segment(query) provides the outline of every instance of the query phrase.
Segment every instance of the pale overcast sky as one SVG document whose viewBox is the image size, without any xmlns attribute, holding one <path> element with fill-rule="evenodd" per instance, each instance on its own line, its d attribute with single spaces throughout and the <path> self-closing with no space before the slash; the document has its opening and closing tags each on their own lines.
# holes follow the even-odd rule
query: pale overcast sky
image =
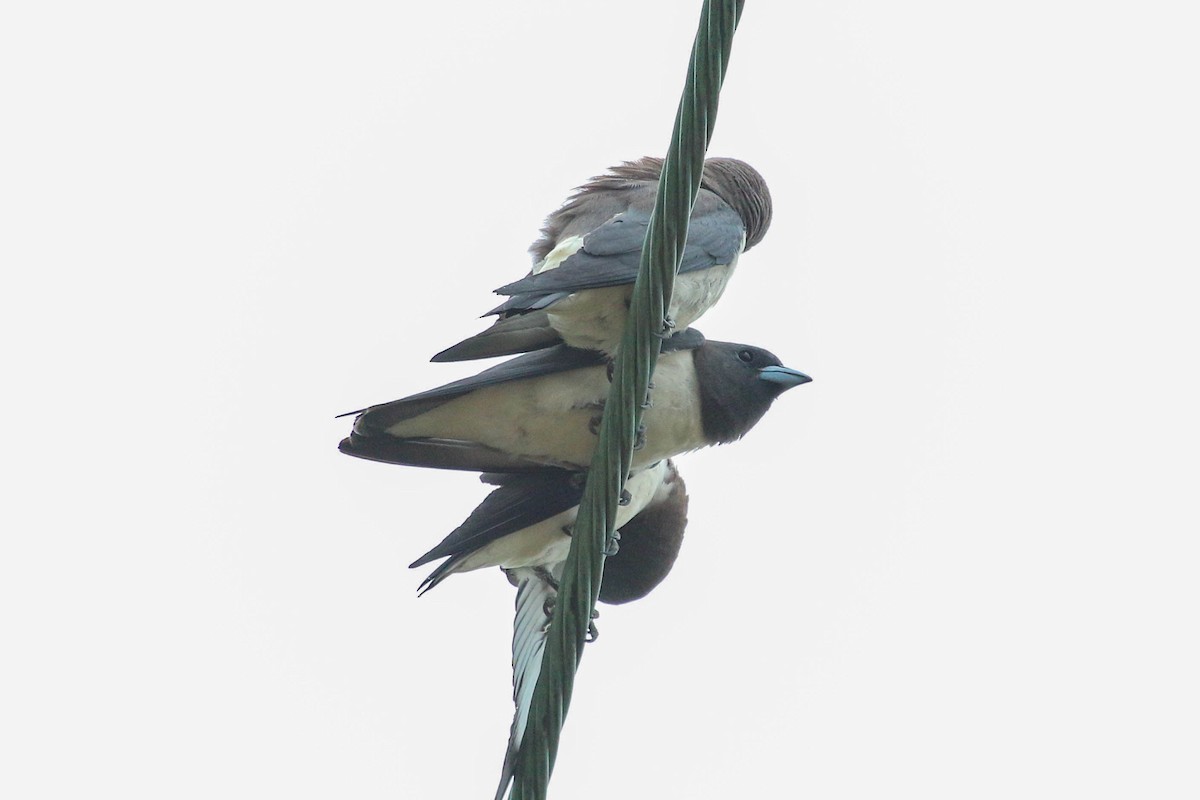
<svg viewBox="0 0 1200 800">
<path fill-rule="evenodd" d="M 701 2 L 248 3 L 37 3 L 0 11 L 1 173 L 5 439 L 0 611 L 0 795 L 15 798 L 490 798 L 511 719 L 509 656 L 513 591 L 497 570 L 454 577 L 420 600 L 410 562 L 462 521 L 487 490 L 472 477 L 346 459 L 334 449 L 350 423 L 333 415 L 441 384 L 479 366 L 428 364 L 429 355 L 479 329 L 493 288 L 523 275 L 540 222 L 578 183 L 623 159 L 665 152 Z M 551 791 L 553 798 L 1195 798 L 1200 731 L 1197 298 L 1200 163 L 1195 6 L 1185 3 L 749 2 L 737 37 L 711 151 L 752 162 L 771 184 L 776 216 L 765 241 L 745 257 L 721 304 L 697 325 L 709 336 L 765 346 L 816 380 L 783 396 L 744 442 L 679 458 L 692 498 L 687 540 L 672 576 L 645 601 L 600 612 L 601 640 L 587 648 Z"/>
</svg>

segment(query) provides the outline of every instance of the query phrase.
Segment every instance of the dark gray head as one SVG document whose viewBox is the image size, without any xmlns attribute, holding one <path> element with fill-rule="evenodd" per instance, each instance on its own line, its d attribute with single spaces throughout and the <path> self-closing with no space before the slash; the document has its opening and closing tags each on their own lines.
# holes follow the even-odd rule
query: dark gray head
<svg viewBox="0 0 1200 800">
<path fill-rule="evenodd" d="M 705 163 L 700 186 L 717 195 L 738 213 L 746 228 L 746 243 L 744 249 L 748 250 L 762 239 L 770 225 L 772 214 L 772 201 L 766 182 L 754 168 L 741 160 L 729 158 L 708 158 Z M 662 158 L 647 156 L 609 168 L 606 174 L 594 177 L 576 189 L 563 206 L 552 214 L 541 231 L 542 235 L 529 250 L 536 260 L 542 259 L 555 246 L 561 232 L 580 211 L 580 207 L 597 193 L 622 190 L 644 185 L 648 181 L 658 181 L 664 162 Z"/>
<path fill-rule="evenodd" d="M 617 553 L 606 558 L 599 596 L 599 601 L 610 604 L 622 604 L 644 597 L 664 580 L 674 564 L 681 547 L 687 521 L 688 498 L 684 482 L 672 462 L 668 461 L 668 472 L 658 493 L 649 505 L 619 529 L 621 536 Z"/>
<path fill-rule="evenodd" d="M 709 340 L 694 352 L 694 357 L 701 397 L 701 422 L 706 439 L 715 444 L 724 444 L 741 438 L 759 421 L 776 398 L 789 388 L 810 382 L 810 376 L 783 366 L 778 358 L 768 351 L 749 345 Z"/>
</svg>

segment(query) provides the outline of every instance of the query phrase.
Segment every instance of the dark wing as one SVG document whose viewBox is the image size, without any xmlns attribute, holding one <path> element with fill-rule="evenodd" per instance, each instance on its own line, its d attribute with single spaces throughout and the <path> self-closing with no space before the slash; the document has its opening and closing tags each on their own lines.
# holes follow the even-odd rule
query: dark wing
<svg viewBox="0 0 1200 800">
<path fill-rule="evenodd" d="M 547 464 L 502 451 L 472 441 L 434 438 L 400 438 L 387 435 L 361 435 L 353 433 L 339 443 L 341 453 L 369 460 L 398 465 L 476 472 L 489 472 L 507 474 L 538 472 L 548 469 Z"/>
<path fill-rule="evenodd" d="M 507 303 L 498 308 L 509 314 L 536 307 L 546 294 L 578 291 L 633 283 L 636 278 L 642 249 L 650 219 L 650 212 L 639 209 L 631 209 L 615 216 L 585 236 L 582 247 L 556 268 L 531 275 L 495 290 L 499 295 L 529 295 L 525 309 L 508 307 Z M 745 228 L 739 216 L 726 204 L 713 196 L 714 201 L 697 205 L 690 222 L 688 236 L 679 272 L 688 272 L 730 263 L 742 247 Z"/>
<path fill-rule="evenodd" d="M 560 345 L 520 356 L 490 368 L 476 375 L 398 400 L 341 415 L 358 414 L 354 428 L 355 433 L 365 436 L 383 432 L 395 423 L 421 415 L 452 399 L 482 388 L 508 382 L 528 379 L 603 364 L 605 360 L 601 353 Z"/>
<path fill-rule="evenodd" d="M 442 580 L 462 558 L 498 539 L 544 521 L 577 505 L 581 498 L 584 484 L 583 473 L 565 470 L 545 468 L 537 473 L 504 476 L 489 474 L 487 478 L 498 485 L 468 517 L 440 543 L 411 564 L 411 569 L 441 558 L 449 558 L 422 583 L 422 591 L 430 589 Z"/>
<path fill-rule="evenodd" d="M 551 347 L 562 342 L 561 337 L 551 324 L 547 312 L 538 306 L 540 300 L 535 295 L 523 295 L 512 299 L 511 308 L 515 309 L 511 315 L 507 312 L 510 304 L 506 303 L 489 313 L 502 315 L 488 329 L 434 355 L 430 360 L 434 362 L 450 362 L 512 355 Z M 546 305 L 569 295 L 564 293 L 555 293 L 542 297 Z"/>
<path fill-rule="evenodd" d="M 512 296 L 499 305 L 482 315 L 482 317 L 493 316 L 507 317 L 516 314 L 528 314 L 535 311 L 543 310 L 559 300 L 569 297 L 570 292 L 565 291 L 556 293 L 540 294 L 520 294 Z"/>
</svg>

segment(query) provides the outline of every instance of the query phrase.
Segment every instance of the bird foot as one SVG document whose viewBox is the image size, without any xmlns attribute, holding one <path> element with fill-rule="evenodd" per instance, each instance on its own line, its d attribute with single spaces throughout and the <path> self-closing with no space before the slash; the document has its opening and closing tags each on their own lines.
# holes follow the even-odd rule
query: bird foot
<svg viewBox="0 0 1200 800">
<path fill-rule="evenodd" d="M 536 576 L 546 584 L 556 591 L 557 591 L 559 587 L 558 582 L 550 571 L 550 570 L 542 566 L 538 566 L 533 569 Z"/>
<path fill-rule="evenodd" d="M 644 423 L 638 425 L 635 441 L 633 447 L 633 451 L 638 451 L 644 448 L 646 443 L 646 431 Z"/>
<path fill-rule="evenodd" d="M 591 417 L 589 421 L 588 430 L 594 435 L 599 435 L 600 428 L 602 421 L 602 414 Z"/>
<path fill-rule="evenodd" d="M 599 631 L 594 621 L 599 616 L 599 612 L 593 609 L 591 616 L 592 621 L 589 621 L 587 633 L 585 637 L 585 642 L 590 643 L 596 641 L 599 636 Z"/>
<path fill-rule="evenodd" d="M 599 632 L 594 622 L 599 616 L 599 612 L 593 608 L 591 615 L 591 619 L 588 624 L 587 634 L 584 641 L 589 643 L 595 641 L 599 636 Z M 557 597 L 548 597 L 543 604 L 543 611 L 547 619 L 546 625 L 549 626 L 556 604 Z"/>
<path fill-rule="evenodd" d="M 655 384 L 652 378 L 649 382 L 648 380 L 646 393 L 643 401 L 641 404 L 641 409 L 648 409 L 653 406 L 652 393 L 655 388 Z"/>
<path fill-rule="evenodd" d="M 606 557 L 611 557 L 618 554 L 620 547 L 619 543 L 620 537 L 620 530 L 615 530 L 609 540 L 605 549 L 603 552 Z"/>
<path fill-rule="evenodd" d="M 621 506 L 627 506 L 631 503 L 632 499 L 631 493 L 623 488 L 619 498 L 618 504 Z"/>
</svg>

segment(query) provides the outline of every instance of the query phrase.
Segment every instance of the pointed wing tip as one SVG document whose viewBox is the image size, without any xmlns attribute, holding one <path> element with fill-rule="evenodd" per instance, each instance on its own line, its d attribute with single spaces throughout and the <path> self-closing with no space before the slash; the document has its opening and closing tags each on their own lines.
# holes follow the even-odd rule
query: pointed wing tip
<svg viewBox="0 0 1200 800">
<path fill-rule="evenodd" d="M 529 284 L 534 276 L 531 275 L 516 281 L 504 285 L 493 290 L 493 293 L 502 296 L 514 296 L 522 293 L 523 289 Z"/>
<path fill-rule="evenodd" d="M 469 338 L 439 352 L 429 360 L 435 363 L 448 363 L 475 360 L 516 354 L 523 351 L 499 346 L 481 334 Z"/>
<path fill-rule="evenodd" d="M 381 452 L 380 443 L 369 437 L 363 436 L 353 430 L 350 435 L 340 441 L 338 447 L 339 452 L 351 456 L 368 460 L 380 461 L 385 460 Z"/>
<path fill-rule="evenodd" d="M 413 562 L 408 565 L 408 569 L 413 569 L 429 563 L 437 559 L 437 556 L 430 555 L 432 551 L 426 553 Z M 422 586 L 430 581 L 428 578 L 422 582 Z"/>
<path fill-rule="evenodd" d="M 552 347 L 562 342 L 561 337 L 552 328 L 508 331 L 493 328 L 464 340 L 435 354 L 429 361 L 437 363 L 457 362 L 518 355 Z"/>
</svg>

